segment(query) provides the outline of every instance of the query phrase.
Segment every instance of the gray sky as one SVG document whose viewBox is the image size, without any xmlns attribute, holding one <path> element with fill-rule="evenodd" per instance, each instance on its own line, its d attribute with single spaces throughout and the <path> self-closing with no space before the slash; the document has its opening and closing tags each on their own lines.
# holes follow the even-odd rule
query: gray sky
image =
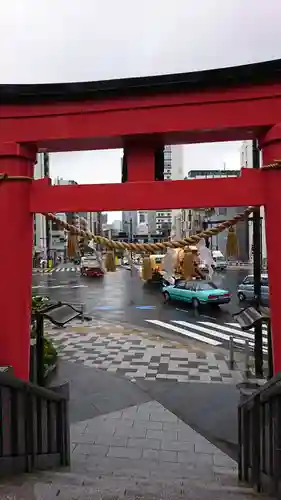
<svg viewBox="0 0 281 500">
<path fill-rule="evenodd" d="M 276 0 L 169 0 L 144 0 L 140 2 L 129 0 L 10 0 L 1 4 L 0 29 L 0 83 L 19 83 L 81 81 L 192 71 L 262 61 L 281 57 L 281 3 Z M 51 165 L 52 175 L 92 183 L 120 181 L 120 151 L 52 154 Z M 221 168 L 225 161 L 227 168 L 239 168 L 239 143 L 226 143 L 222 144 L 185 146 L 185 171 L 196 168 Z"/>
</svg>

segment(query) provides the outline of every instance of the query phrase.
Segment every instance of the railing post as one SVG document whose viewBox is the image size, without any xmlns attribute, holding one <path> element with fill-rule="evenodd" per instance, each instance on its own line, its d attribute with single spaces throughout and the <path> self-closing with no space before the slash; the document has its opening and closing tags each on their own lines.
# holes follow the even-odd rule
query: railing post
<svg viewBox="0 0 281 500">
<path fill-rule="evenodd" d="M 252 437 L 251 442 L 252 450 L 252 482 L 257 491 L 260 492 L 261 487 L 260 480 L 260 455 L 261 451 L 260 442 L 261 437 L 260 420 L 260 403 L 261 405 L 259 394 L 254 397 L 254 403 L 251 422 L 252 422 L 252 433 L 251 431 Z"/>
<path fill-rule="evenodd" d="M 44 316 L 38 312 L 36 315 L 36 351 L 37 373 L 37 384 L 41 386 L 44 386 Z"/>
<path fill-rule="evenodd" d="M 274 369 L 273 368 L 273 360 L 272 345 L 271 326 L 271 322 L 272 321 L 268 320 L 267 325 L 267 331 L 268 349 L 268 379 L 271 379 L 273 376 Z"/>
<path fill-rule="evenodd" d="M 230 370 L 233 370 L 234 368 L 234 349 L 233 340 L 233 336 L 230 336 L 229 341 L 229 362 Z"/>
<path fill-rule="evenodd" d="M 250 361 L 249 363 L 250 357 L 250 353 L 249 344 L 248 340 L 245 340 L 245 360 L 244 375 L 244 379 L 248 380 L 250 373 Z"/>
<path fill-rule="evenodd" d="M 239 404 L 238 409 L 238 480 L 241 481 L 243 480 L 243 455 L 242 450 L 244 451 L 242 446 L 243 432 L 242 422 L 243 408 Z"/>
<path fill-rule="evenodd" d="M 81 304 L 81 321 L 84 322 L 85 320 L 85 304 Z"/>
<path fill-rule="evenodd" d="M 70 434 L 69 415 L 69 411 L 68 407 L 69 403 L 69 384 L 67 383 L 60 386 L 50 388 L 55 392 L 64 395 L 65 399 L 60 402 L 59 409 L 58 432 L 58 437 L 60 440 L 60 445 L 61 465 L 66 466 L 70 466 Z"/>
</svg>

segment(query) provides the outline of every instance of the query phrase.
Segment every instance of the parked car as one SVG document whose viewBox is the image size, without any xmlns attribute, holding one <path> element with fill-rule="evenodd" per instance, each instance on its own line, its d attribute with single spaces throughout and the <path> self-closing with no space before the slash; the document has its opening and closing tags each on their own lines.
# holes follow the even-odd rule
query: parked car
<svg viewBox="0 0 281 500">
<path fill-rule="evenodd" d="M 178 280 L 175 285 L 164 286 L 162 290 L 165 301 L 173 300 L 177 300 L 190 303 L 196 308 L 203 304 L 212 304 L 217 305 L 229 303 L 231 299 L 230 291 L 218 288 L 215 284 L 209 281 L 201 280 L 191 280 L 193 281 Z"/>
<path fill-rule="evenodd" d="M 246 301 L 251 302 L 255 301 L 254 286 L 254 275 L 248 275 L 238 287 L 237 291 L 237 295 L 240 302 Z M 263 305 L 269 305 L 269 291 L 268 274 L 261 274 L 261 301 Z"/>
</svg>

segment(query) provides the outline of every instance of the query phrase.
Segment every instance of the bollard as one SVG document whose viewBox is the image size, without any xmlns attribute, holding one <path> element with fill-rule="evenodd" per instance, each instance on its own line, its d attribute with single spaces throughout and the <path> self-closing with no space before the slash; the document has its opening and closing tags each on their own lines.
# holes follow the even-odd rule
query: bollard
<svg viewBox="0 0 281 500">
<path fill-rule="evenodd" d="M 245 362 L 244 375 L 244 379 L 248 380 L 250 373 L 250 356 L 249 341 L 247 340 L 245 340 Z"/>
<path fill-rule="evenodd" d="M 233 336 L 230 336 L 229 341 L 229 362 L 230 370 L 233 370 L 234 368 L 234 349 L 233 340 Z"/>
<path fill-rule="evenodd" d="M 81 304 L 81 321 L 84 322 L 85 320 L 85 304 Z"/>
</svg>

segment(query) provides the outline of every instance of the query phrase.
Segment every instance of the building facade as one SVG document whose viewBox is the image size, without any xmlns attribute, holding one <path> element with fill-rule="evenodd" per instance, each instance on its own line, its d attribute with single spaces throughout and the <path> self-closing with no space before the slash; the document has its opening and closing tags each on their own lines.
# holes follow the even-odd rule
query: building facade
<svg viewBox="0 0 281 500">
<path fill-rule="evenodd" d="M 242 168 L 253 168 L 253 145 L 252 141 L 248 140 L 247 141 L 243 141 L 240 152 L 240 162 Z M 264 206 L 260 206 L 261 228 L 261 241 L 262 259 L 266 261 L 267 255 L 266 241 L 265 222 L 265 215 Z M 249 255 L 251 259 L 252 257 L 253 233 L 253 224 L 251 220 L 249 222 Z M 262 153 L 261 158 L 262 160 Z"/>
<path fill-rule="evenodd" d="M 193 234 L 204 229 L 213 227 L 221 222 L 228 220 L 232 218 L 239 213 L 240 213 L 247 207 L 207 207 L 202 209 L 190 210 L 185 210 L 182 216 L 184 223 L 186 233 Z M 248 221 L 242 221 L 236 225 L 236 232 L 238 243 L 239 252 L 238 259 L 244 262 L 249 261 L 249 230 Z M 240 170 L 221 170 L 190 170 L 186 179 L 186 180 L 199 179 L 223 178 L 228 177 L 236 177 L 240 176 Z M 226 256 L 227 230 L 209 239 L 210 241 L 210 248 L 214 250 L 219 250 Z"/>
<path fill-rule="evenodd" d="M 33 253 L 34 267 L 40 264 L 41 259 L 46 259 L 47 257 L 46 253 L 47 245 L 47 231 L 46 218 L 41 214 L 34 214 L 34 234 Z M 38 153 L 37 156 L 37 161 L 34 167 L 34 179 L 39 179 L 43 178 L 49 173 L 45 171 L 46 169 L 46 159 L 48 160 L 50 158 L 44 158 L 45 153 Z"/>
</svg>

